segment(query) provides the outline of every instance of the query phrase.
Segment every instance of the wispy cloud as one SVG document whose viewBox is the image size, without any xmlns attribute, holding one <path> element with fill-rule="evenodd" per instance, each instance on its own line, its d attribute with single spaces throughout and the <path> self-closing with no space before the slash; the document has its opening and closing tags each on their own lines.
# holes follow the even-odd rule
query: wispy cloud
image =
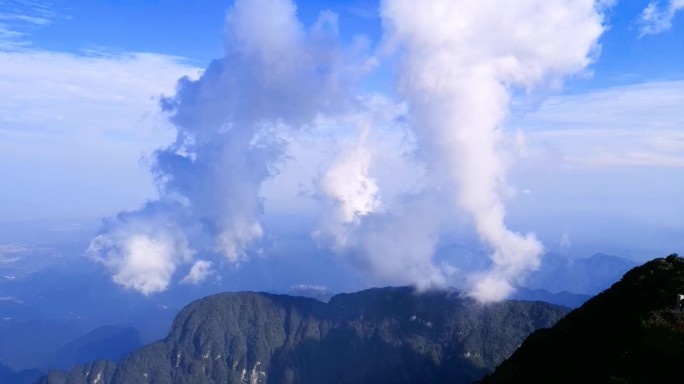
<svg viewBox="0 0 684 384">
<path fill-rule="evenodd" d="M 640 166 L 678 168 L 684 168 L 684 132 L 666 131 L 627 133 L 619 131 L 600 130 L 593 132 L 557 132 L 546 135 L 546 140 L 554 140 L 563 141 L 564 153 L 561 160 L 568 165 L 593 168 L 604 167 L 629 167 Z"/>
<path fill-rule="evenodd" d="M 0 244 L 0 255 L 9 255 L 28 252 L 28 250 L 25 246 L 16 244 Z"/>
<path fill-rule="evenodd" d="M 643 166 L 684 168 L 684 116 L 681 112 L 681 107 L 684 103 L 684 81 L 648 83 L 604 89 L 583 94 L 555 97 L 549 100 L 535 113 L 513 122 L 512 128 L 521 128 L 527 131 L 527 142 L 531 161 L 539 163 L 556 163 L 563 166 L 580 167 L 626 167 Z M 540 161 L 543 157 L 548 161 Z"/>
<path fill-rule="evenodd" d="M 24 48 L 31 45 L 30 36 L 31 32 L 37 28 L 41 28 L 52 24 L 55 20 L 69 18 L 56 12 L 51 2 L 44 2 L 25 0 L 10 0 L 0 2 L 0 50 L 10 50 Z"/>
<path fill-rule="evenodd" d="M 663 2 L 656 0 L 650 2 L 642 12 L 638 20 L 638 23 L 641 28 L 641 36 L 662 33 L 672 28 L 672 21 L 675 16 L 680 10 L 684 9 L 684 0 L 668 0 L 663 3 Z"/>
<path fill-rule="evenodd" d="M 0 65 L 3 69 L 0 76 L 0 132 L 21 131 L 67 134 L 71 131 L 83 135 L 84 131 L 117 132 L 140 136 L 150 134 L 139 121 L 146 114 L 157 111 L 158 99 L 161 94 L 172 92 L 176 80 L 182 76 L 198 74 L 199 70 L 185 63 L 181 58 L 148 53 L 85 52 L 78 54 L 33 50 L 24 50 L 11 52 L 0 52 Z M 102 117 L 112 113 L 115 108 L 117 119 L 103 119 Z"/>
<path fill-rule="evenodd" d="M 173 134 L 158 106 L 160 95 L 172 93 L 177 79 L 186 75 L 195 77 L 199 71 L 179 58 L 149 53 L 132 53 L 94 52 L 74 54 L 26 49 L 12 51 L 0 51 L 0 170 L 0 178 L 5 186 L 0 191 L 0 200 L 8 203 L 0 205 L 0 216 L 8 218 L 27 215 L 48 215 L 43 217 L 70 215 L 69 210 L 76 210 L 78 215 L 104 215 L 113 210 L 131 209 L 156 193 L 150 176 L 139 163 L 142 156 L 173 140 Z"/>
<path fill-rule="evenodd" d="M 16 14 L 0 13 L 0 20 L 8 22 L 12 22 L 13 21 L 18 22 L 22 22 L 28 24 L 39 26 L 43 26 L 51 24 L 52 20 L 46 18 L 26 15 Z"/>
<path fill-rule="evenodd" d="M 352 15 L 361 18 L 366 19 L 379 18 L 380 15 L 378 7 L 367 4 L 355 4 L 344 7 L 344 9 Z"/>
</svg>

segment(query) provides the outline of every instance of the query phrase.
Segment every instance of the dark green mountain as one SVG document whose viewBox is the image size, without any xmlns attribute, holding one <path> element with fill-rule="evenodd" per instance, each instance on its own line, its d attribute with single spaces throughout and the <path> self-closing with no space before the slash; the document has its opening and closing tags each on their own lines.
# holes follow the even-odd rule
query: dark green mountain
<svg viewBox="0 0 684 384">
<path fill-rule="evenodd" d="M 495 373 L 484 379 L 483 383 L 684 383 L 684 314 L 676 306 L 678 294 L 684 294 L 684 260 L 672 254 L 666 258 L 656 259 L 627 272 L 621 280 L 568 315 L 551 328 L 534 332 L 513 355 L 496 369 Z"/>
<path fill-rule="evenodd" d="M 101 361 L 79 366 L 69 372 L 51 372 L 40 382 L 54 384 L 191 383 L 284 383 L 313 384 L 338 383 L 469 383 L 482 377 L 512 353 L 529 333 L 536 329 L 550 326 L 567 313 L 567 308 L 539 302 L 512 301 L 483 306 L 452 292 L 432 292 L 418 294 L 409 288 L 383 288 L 334 296 L 328 304 L 309 298 L 248 292 L 218 294 L 192 303 L 178 313 L 168 337 L 135 352 L 117 364 Z"/>
</svg>

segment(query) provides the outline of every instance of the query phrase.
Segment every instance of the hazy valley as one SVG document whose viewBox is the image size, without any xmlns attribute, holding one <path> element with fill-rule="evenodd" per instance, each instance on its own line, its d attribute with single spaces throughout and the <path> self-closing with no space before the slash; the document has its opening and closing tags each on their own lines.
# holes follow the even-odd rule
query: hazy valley
<svg viewBox="0 0 684 384">
<path fill-rule="evenodd" d="M 250 279 L 241 285 L 235 281 L 187 287 L 180 285 L 162 294 L 146 297 L 124 289 L 113 283 L 102 267 L 77 253 L 67 253 L 57 259 L 45 257 L 61 246 L 58 240 L 39 246 L 18 245 L 2 255 L 8 261 L 0 266 L 2 276 L 14 276 L 0 281 L 5 297 L 0 303 L 0 360 L 14 372 L 25 371 L 7 383 L 29 383 L 51 370 L 72 370 L 78 364 L 76 377 L 101 370 L 107 383 L 123 383 L 119 377 L 141 373 L 123 363 L 121 367 L 95 360 L 119 361 L 143 345 L 165 339 L 126 358 L 149 362 L 182 350 L 184 368 L 166 377 L 158 367 L 155 375 L 179 383 L 190 368 L 205 361 L 194 359 L 212 349 L 214 359 L 206 380 L 243 380 L 260 360 L 261 370 L 284 381 L 287 376 L 294 382 L 317 382 L 329 369 L 318 371 L 319 363 L 312 357 L 327 353 L 329 361 L 346 361 L 360 353 L 367 355 L 357 363 L 383 358 L 370 366 L 385 366 L 394 372 L 405 361 L 416 367 L 393 379 L 411 382 L 429 377 L 446 382 L 471 382 L 490 372 L 514 350 L 528 334 L 538 328 L 551 326 L 569 310 L 533 301 L 540 301 L 573 308 L 609 286 L 636 263 L 616 257 L 597 254 L 587 259 L 572 259 L 558 255 L 548 255 L 540 270 L 529 276 L 530 288 L 519 288 L 513 298 L 532 302 L 511 302 L 482 307 L 457 289 L 416 294 L 410 288 L 378 289 L 340 296 L 319 282 L 326 281 L 335 286 L 334 276 L 323 276 L 313 284 L 297 283 L 297 275 L 280 274 L 281 284 L 273 293 L 294 295 L 288 297 L 269 294 L 219 294 L 181 310 L 193 300 L 221 291 L 253 290 L 265 280 L 277 285 L 278 280 L 270 280 L 270 271 L 247 265 L 239 273 L 250 271 Z M 219 316 L 200 332 L 211 333 L 195 346 L 192 336 L 200 329 L 183 330 L 181 318 L 198 305 L 208 319 Z M 269 334 L 285 332 L 265 340 L 258 350 L 245 335 Z M 315 262 L 315 250 L 299 248 L 311 254 L 299 254 L 300 260 Z M 239 353 L 230 357 L 230 364 L 215 356 L 230 353 L 230 348 L 238 348 Z M 50 382 L 71 383 L 67 377 L 54 373 Z M 292 312 L 301 324 L 288 325 L 286 319 Z M 284 367 L 296 363 L 296 373 L 286 373 Z M 207 303 L 221 304 L 221 311 L 209 309 Z M 226 338 L 240 340 L 237 344 L 217 342 Z M 393 357 L 390 346 L 401 346 Z M 310 296 L 317 300 L 300 299 L 295 296 Z M 163 360 L 172 368 L 176 360 Z M 243 314 L 244 305 L 255 308 Z M 344 347 L 334 346 L 343 339 Z M 234 368 L 224 371 L 221 364 Z M 358 377 L 370 377 L 367 372 Z"/>
</svg>

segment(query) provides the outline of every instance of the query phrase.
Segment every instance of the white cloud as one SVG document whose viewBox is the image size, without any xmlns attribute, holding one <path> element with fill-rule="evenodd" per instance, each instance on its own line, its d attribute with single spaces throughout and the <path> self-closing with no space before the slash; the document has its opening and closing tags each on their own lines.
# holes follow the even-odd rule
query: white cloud
<svg viewBox="0 0 684 384">
<path fill-rule="evenodd" d="M 375 211 L 380 205 L 379 190 L 376 180 L 369 176 L 369 171 L 371 159 L 371 153 L 365 146 L 366 137 L 368 133 L 368 127 L 364 127 L 355 146 L 343 152 L 324 173 L 320 180 L 320 190 L 336 204 L 337 218 L 343 225 L 358 222 L 359 218 Z"/>
<path fill-rule="evenodd" d="M 190 270 L 188 274 L 181 280 L 181 284 L 199 284 L 205 280 L 215 272 L 212 269 L 213 264 L 211 261 L 201 260 L 197 260 L 193 265 Z"/>
<path fill-rule="evenodd" d="M 445 201 L 428 193 L 407 197 L 401 206 L 395 207 L 390 211 L 372 215 L 364 219 L 352 238 L 355 243 L 348 244 L 350 257 L 356 261 L 370 280 L 380 284 L 405 285 L 414 285 L 420 290 L 446 286 L 448 282 L 447 273 L 442 266 L 435 265 L 433 258 L 436 245 L 446 219 L 451 211 Z"/>
<path fill-rule="evenodd" d="M 533 234 L 522 235 L 509 230 L 505 224 L 505 209 L 501 193 L 506 189 L 507 166 L 501 150 L 503 139 L 500 128 L 508 114 L 511 99 L 510 88 L 520 88 L 531 91 L 538 87 L 558 85 L 564 76 L 582 71 L 590 64 L 597 51 L 597 40 L 603 32 L 603 17 L 599 10 L 605 8 L 606 2 L 533 0 L 510 2 L 471 0 L 451 1 L 441 0 L 423 1 L 418 9 L 411 0 L 386 0 L 381 8 L 389 44 L 403 49 L 403 64 L 400 87 L 410 106 L 411 123 L 417 137 L 418 153 L 424 157 L 428 173 L 439 175 L 440 185 L 471 218 L 482 241 L 491 248 L 492 270 L 473 281 L 472 294 L 482 301 L 498 300 L 506 297 L 522 276 L 538 267 L 543 247 Z"/>
<path fill-rule="evenodd" d="M 87 251 L 88 255 L 104 265 L 112 272 L 112 281 L 147 295 L 166 290 L 169 285 L 178 266 L 191 262 L 194 252 L 189 247 L 188 242 L 184 235 L 174 224 L 171 216 L 163 212 L 157 212 L 158 216 L 156 220 L 134 214 L 120 214 L 117 218 L 107 221 L 107 231 L 96 237 L 92 240 Z"/>
<path fill-rule="evenodd" d="M 684 9 L 684 0 L 666 0 L 664 5 L 658 0 L 650 2 L 640 15 L 638 22 L 641 27 L 641 35 L 656 34 L 664 32 L 672 28 L 672 21 L 675 16 L 680 10 Z"/>
<path fill-rule="evenodd" d="M 165 290 L 176 278 L 186 284 L 200 283 L 226 262 L 237 265 L 248 259 L 252 244 L 262 236 L 261 215 L 276 203 L 299 213 L 292 201 L 303 183 L 332 201 L 340 228 L 323 228 L 345 236 L 345 248 L 339 250 L 376 284 L 413 284 L 421 288 L 450 285 L 454 267 L 435 261 L 435 247 L 444 230 L 468 213 L 489 248 L 494 269 L 471 280 L 476 295 L 487 302 L 507 296 L 525 273 L 536 266 L 541 246 L 534 236 L 518 234 L 504 226 L 508 165 L 504 152 L 509 140 L 528 153 L 523 162 L 591 167 L 648 165 L 682 167 L 684 85 L 675 82 L 634 86 L 549 99 L 539 111 L 508 123 L 527 132 L 510 139 L 505 132 L 511 88 L 555 87 L 564 74 L 582 71 L 593 59 L 602 21 L 594 6 L 605 7 L 612 1 L 521 1 L 521 8 L 495 1 L 431 1 L 416 9 L 415 2 L 386 0 L 385 22 L 395 20 L 389 42 L 402 43 L 408 54 L 401 81 L 402 92 L 411 105 L 359 96 L 350 84 L 368 68 L 358 52 L 338 45 L 336 16 L 327 12 L 310 29 L 298 22 L 293 2 L 282 0 L 238 0 L 228 16 L 226 56 L 213 62 L 200 76 L 174 83 L 180 77 L 200 71 L 179 58 L 145 53 L 63 53 L 14 49 L 0 54 L 0 179 L 9 181 L 0 193 L 0 201 L 28 200 L 37 205 L 46 190 L 52 191 L 44 206 L 69 212 L 90 202 L 100 208 L 117 190 L 137 205 L 156 191 L 138 163 L 141 154 L 160 149 L 150 159 L 161 197 L 137 211 L 109 221 L 91 245 L 89 253 L 109 268 L 116 282 L 147 294 Z M 369 121 L 368 137 L 357 142 L 354 133 L 359 121 Z M 173 128 L 158 110 L 158 94 L 175 94 L 164 100 Z M 262 23 L 265 8 L 277 16 L 269 23 Z M 147 186 L 143 193 L 132 194 L 131 184 Z M 0 205 L 0 217 L 11 211 L 14 204 Z M 40 175 L 23 181 L 18 174 Z M 310 179 L 322 174 L 318 185 Z"/>
</svg>

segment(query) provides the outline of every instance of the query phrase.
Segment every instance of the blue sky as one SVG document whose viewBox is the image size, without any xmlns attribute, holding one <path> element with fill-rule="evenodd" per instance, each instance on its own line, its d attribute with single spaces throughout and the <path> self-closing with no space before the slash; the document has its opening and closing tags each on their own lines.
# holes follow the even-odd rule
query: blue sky
<svg viewBox="0 0 684 384">
<path fill-rule="evenodd" d="M 161 95 L 173 96 L 180 76 L 197 79 L 212 60 L 225 56 L 226 13 L 234 4 L 229 1 L 39 1 L 0 0 L 0 130 L 0 220 L 7 222 L 24 220 L 97 218 L 112 217 L 119 211 L 134 211 L 159 197 L 148 168 L 154 161 L 153 151 L 173 144 L 178 129 L 159 106 Z M 605 12 L 604 30 L 590 66 L 563 76 L 563 83 L 541 84 L 530 91 L 512 86 L 511 112 L 502 124 L 501 156 L 506 165 L 506 186 L 500 194 L 506 209 L 506 223 L 517 232 L 535 232 L 546 249 L 583 257 L 595 252 L 612 252 L 642 260 L 682 249 L 684 206 L 684 86 L 684 3 L 680 0 L 655 2 L 643 1 L 615 1 Z M 351 151 L 347 162 L 360 166 L 364 189 L 342 197 L 351 205 L 354 218 L 378 212 L 374 202 L 356 200 L 381 192 L 383 212 L 400 215 L 410 209 L 391 211 L 427 182 L 418 163 L 409 160 L 416 134 L 405 109 L 410 98 L 395 90 L 402 75 L 401 60 L 383 28 L 379 1 L 296 1 L 296 19 L 311 36 L 323 10 L 337 16 L 334 42 L 351 62 L 362 56 L 365 62 L 356 92 L 375 114 L 391 117 L 373 118 L 369 128 L 357 129 L 354 118 L 316 118 L 314 128 L 279 132 L 289 145 L 276 165 L 279 171 L 256 186 L 264 205 L 263 221 L 278 215 L 299 216 L 308 235 L 332 231 L 323 211 L 331 208 L 320 195 L 331 194 L 333 201 L 346 192 L 326 189 L 326 169 L 337 169 L 331 159 Z M 457 230 L 477 237 L 467 224 L 453 218 Z M 271 23 L 273 15 L 264 10 L 257 25 Z"/>
<path fill-rule="evenodd" d="M 587 83 L 586 87 L 596 88 L 613 85 L 630 84 L 647 81 L 670 80 L 682 79 L 684 59 L 684 32 L 681 27 L 676 27 L 682 23 L 682 14 L 676 14 L 672 21 L 673 28 L 658 34 L 650 34 L 642 35 L 642 29 L 639 20 L 642 13 L 649 3 L 645 1 L 622 1 L 617 3 L 615 7 L 609 14 L 609 30 L 601 37 L 602 47 L 600 59 L 593 65 L 594 77 Z"/>
</svg>

